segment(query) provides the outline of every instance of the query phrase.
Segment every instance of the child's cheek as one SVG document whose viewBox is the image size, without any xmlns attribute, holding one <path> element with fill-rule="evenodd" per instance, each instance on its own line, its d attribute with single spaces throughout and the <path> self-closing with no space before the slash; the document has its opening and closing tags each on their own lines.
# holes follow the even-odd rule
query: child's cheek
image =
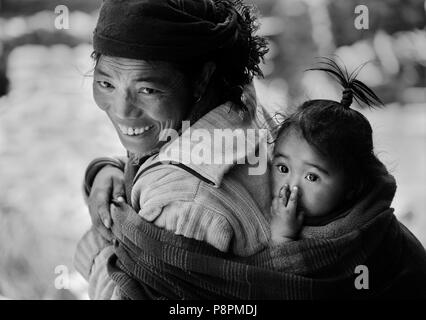
<svg viewBox="0 0 426 320">
<path fill-rule="evenodd" d="M 272 188 L 273 196 L 278 194 L 278 192 L 282 185 L 285 185 L 282 183 L 281 185 L 282 180 L 281 182 L 282 179 L 279 179 L 278 175 L 272 171 L 271 175 L 272 183 Z M 274 168 L 272 165 L 271 170 L 274 170 Z"/>
<path fill-rule="evenodd" d="M 304 190 L 298 203 L 298 207 L 302 210 L 309 216 L 320 216 L 324 214 L 326 210 L 327 204 L 327 195 L 320 191 L 316 190 Z"/>
</svg>

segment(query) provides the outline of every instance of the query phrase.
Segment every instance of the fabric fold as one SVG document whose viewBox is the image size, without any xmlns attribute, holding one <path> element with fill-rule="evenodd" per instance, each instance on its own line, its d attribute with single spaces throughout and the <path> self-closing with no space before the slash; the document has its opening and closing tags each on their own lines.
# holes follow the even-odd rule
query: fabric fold
<svg viewBox="0 0 426 320">
<path fill-rule="evenodd" d="M 362 201 L 358 206 L 368 210 L 361 216 L 356 209 L 345 215 L 351 226 L 332 233 L 329 226 L 317 227 L 322 229 L 322 237 L 304 239 L 268 248 L 250 257 L 238 257 L 232 254 L 219 251 L 205 243 L 175 235 L 171 232 L 158 228 L 140 218 L 133 209 L 125 204 L 112 212 L 114 222 L 113 232 L 118 239 L 114 256 L 110 258 L 108 266 L 109 275 L 115 282 L 124 296 L 130 299 L 148 298 L 163 299 L 337 299 L 347 298 L 352 299 L 399 298 L 426 297 L 426 254 L 424 248 L 397 220 L 388 206 L 383 203 L 390 199 L 377 199 L 373 194 Z M 355 285 L 356 267 L 361 265 L 367 266 L 371 276 L 370 290 L 358 290 Z M 392 196 L 396 186 L 389 175 L 377 189 L 376 196 L 386 192 Z"/>
</svg>

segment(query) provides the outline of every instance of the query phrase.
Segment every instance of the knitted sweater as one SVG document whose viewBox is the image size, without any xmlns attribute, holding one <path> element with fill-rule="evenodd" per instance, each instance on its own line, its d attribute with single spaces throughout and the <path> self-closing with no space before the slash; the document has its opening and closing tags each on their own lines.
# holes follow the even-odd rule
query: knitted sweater
<svg viewBox="0 0 426 320">
<path fill-rule="evenodd" d="M 156 227 L 139 216 L 135 210 L 125 203 L 112 207 L 111 213 L 113 221 L 112 232 L 115 238 L 114 251 L 106 263 L 107 274 L 115 284 L 114 293 L 116 298 L 149 300 L 166 299 L 325 299 L 389 299 L 404 298 L 417 299 L 426 297 L 426 252 L 416 238 L 396 219 L 390 206 L 396 187 L 393 177 L 386 173 L 375 185 L 368 194 L 337 218 L 323 226 L 304 226 L 299 240 L 268 247 L 252 256 L 240 257 L 222 252 L 203 242 L 177 235 L 164 229 Z M 362 288 L 358 280 L 359 266 L 363 269 Z"/>
</svg>

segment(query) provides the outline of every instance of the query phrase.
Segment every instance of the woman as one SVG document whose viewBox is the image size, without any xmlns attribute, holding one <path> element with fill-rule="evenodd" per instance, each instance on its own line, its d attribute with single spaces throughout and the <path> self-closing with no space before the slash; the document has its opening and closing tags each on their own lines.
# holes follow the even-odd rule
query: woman
<svg viewBox="0 0 426 320">
<path fill-rule="evenodd" d="M 261 129 L 267 122 L 262 109 L 256 105 L 255 95 L 250 83 L 253 75 L 260 75 L 258 64 L 266 51 L 264 39 L 254 36 L 254 21 L 249 8 L 238 1 L 223 0 L 140 0 L 117 1 L 105 0 L 94 35 L 94 43 L 96 64 L 93 89 L 96 104 L 107 113 L 128 153 L 127 159 L 96 159 L 86 171 L 85 187 L 93 226 L 80 242 L 75 259 L 76 266 L 89 282 L 90 298 L 117 299 L 290 299 L 426 297 L 425 251 L 414 237 L 397 222 L 389 208 L 395 190 L 394 183 L 374 188 L 376 193 L 383 193 L 386 201 L 379 203 L 368 197 L 362 200 L 360 206 L 376 219 L 365 221 L 363 216 L 353 221 L 353 214 L 343 215 L 336 223 L 303 227 L 300 240 L 274 246 L 270 244 L 269 212 L 271 201 L 268 170 L 251 170 L 261 166 L 261 158 L 254 155 L 264 152 L 266 141 L 262 138 Z M 211 143 L 218 131 L 244 142 L 243 146 Z M 201 161 L 194 150 L 211 155 L 228 155 L 231 161 Z M 189 129 L 182 120 L 190 121 Z"/>
<path fill-rule="evenodd" d="M 93 88 L 96 104 L 107 113 L 128 153 L 128 159 L 97 159 L 89 166 L 86 176 L 86 189 L 93 226 L 80 243 L 76 256 L 77 269 L 89 280 L 91 298 L 110 298 L 115 287 L 106 273 L 106 261 L 113 253 L 109 206 L 111 200 L 126 196 L 128 202 L 139 215 L 157 226 L 179 235 L 206 242 L 222 252 L 232 252 L 239 256 L 249 256 L 267 246 L 269 232 L 267 218 L 263 216 L 270 204 L 269 188 L 258 188 L 259 184 L 269 186 L 267 168 L 259 174 L 249 176 L 250 165 L 247 160 L 266 145 L 266 140 L 245 138 L 244 152 L 232 146 L 225 151 L 233 161 L 214 163 L 176 163 L 180 159 L 168 158 L 163 147 L 168 130 L 182 131 L 182 120 L 190 121 L 192 133 L 198 129 L 207 130 L 212 137 L 215 130 L 255 130 L 258 139 L 259 130 L 266 122 L 262 109 L 256 107 L 254 89 L 250 86 L 253 75 L 262 75 L 258 65 L 266 52 L 266 40 L 254 35 L 256 22 L 251 8 L 237 1 L 226 0 L 178 1 L 139 0 L 135 1 L 104 1 L 94 34 L 95 66 Z M 218 151 L 206 140 L 204 148 L 210 149 L 213 154 L 223 154 L 222 147 Z M 179 149 L 183 134 L 168 146 Z M 125 180 L 126 191 L 122 186 Z"/>
</svg>

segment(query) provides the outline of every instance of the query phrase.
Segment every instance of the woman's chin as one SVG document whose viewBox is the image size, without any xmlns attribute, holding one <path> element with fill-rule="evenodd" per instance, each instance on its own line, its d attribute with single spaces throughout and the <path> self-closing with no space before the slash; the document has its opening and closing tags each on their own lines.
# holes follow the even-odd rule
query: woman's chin
<svg viewBox="0 0 426 320">
<path fill-rule="evenodd" d="M 143 155 L 149 153 L 155 149 L 156 145 L 153 141 L 145 139 L 139 139 L 136 137 L 126 136 L 128 137 L 122 137 L 120 134 L 120 140 L 125 149 L 129 152 L 133 154 L 139 155 Z"/>
</svg>

